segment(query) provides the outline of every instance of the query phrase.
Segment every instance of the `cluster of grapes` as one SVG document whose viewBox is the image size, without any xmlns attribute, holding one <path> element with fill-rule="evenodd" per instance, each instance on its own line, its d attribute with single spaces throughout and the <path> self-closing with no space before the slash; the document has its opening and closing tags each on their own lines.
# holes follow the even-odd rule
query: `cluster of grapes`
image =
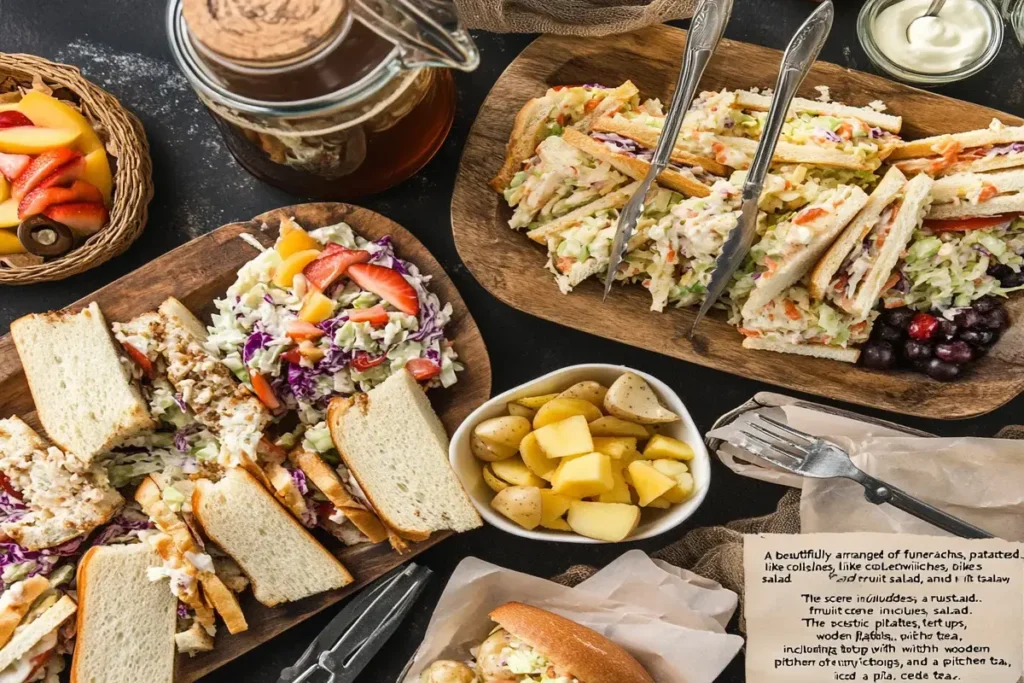
<svg viewBox="0 0 1024 683">
<path fill-rule="evenodd" d="M 885 309 L 873 328 L 871 337 L 862 349 L 861 362 L 866 367 L 882 370 L 903 367 L 923 372 L 939 381 L 950 381 L 959 377 L 968 363 L 984 355 L 998 339 L 1000 334 L 1009 324 L 1009 318 L 1000 298 L 985 295 L 969 307 L 958 310 L 952 321 L 931 313 L 917 312 L 907 308 Z"/>
</svg>

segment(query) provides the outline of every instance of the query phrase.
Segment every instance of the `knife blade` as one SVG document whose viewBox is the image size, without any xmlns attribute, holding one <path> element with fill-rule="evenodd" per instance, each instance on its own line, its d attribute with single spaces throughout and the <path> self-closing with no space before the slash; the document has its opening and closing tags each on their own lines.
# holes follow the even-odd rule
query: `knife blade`
<svg viewBox="0 0 1024 683">
<path fill-rule="evenodd" d="M 830 32 L 834 17 L 833 0 L 825 0 L 807 19 L 793 37 L 784 55 L 772 102 L 767 115 L 762 135 L 743 186 L 740 218 L 724 244 L 716 263 L 706 295 L 689 333 L 691 340 L 699 323 L 724 292 L 749 252 L 755 238 L 760 195 L 792 100 L 819 54 Z"/>
<path fill-rule="evenodd" d="M 674 148 L 682 121 L 694 98 L 700 80 L 712 55 L 720 42 L 732 11 L 733 0 L 702 0 L 693 17 L 687 36 L 683 62 L 677 78 L 676 87 L 648 173 L 619 216 L 604 285 L 604 299 L 606 299 L 629 242 L 634 232 L 647 195 L 656 178 L 666 167 Z"/>
</svg>

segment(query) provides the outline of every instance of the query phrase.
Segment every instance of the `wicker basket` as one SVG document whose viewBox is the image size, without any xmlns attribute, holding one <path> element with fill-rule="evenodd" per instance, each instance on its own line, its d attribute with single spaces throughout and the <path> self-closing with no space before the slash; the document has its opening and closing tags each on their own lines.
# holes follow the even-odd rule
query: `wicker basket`
<svg viewBox="0 0 1024 683">
<path fill-rule="evenodd" d="M 0 285 L 15 285 L 60 280 L 92 268 L 123 252 L 139 237 L 146 224 L 148 204 L 153 195 L 152 170 L 148 144 L 142 124 L 110 94 L 86 80 L 76 67 L 55 63 L 32 55 L 0 53 L 0 92 L 10 92 L 20 87 L 29 89 L 35 79 L 41 78 L 44 84 L 52 89 L 55 97 L 75 103 L 105 144 L 113 168 L 114 192 L 109 224 L 67 255 L 40 264 L 13 266 L 0 265 Z"/>
</svg>

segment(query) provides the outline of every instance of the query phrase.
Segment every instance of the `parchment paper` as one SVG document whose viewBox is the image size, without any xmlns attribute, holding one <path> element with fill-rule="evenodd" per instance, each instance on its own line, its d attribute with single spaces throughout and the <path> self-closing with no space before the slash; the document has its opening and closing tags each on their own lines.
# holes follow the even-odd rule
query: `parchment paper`
<svg viewBox="0 0 1024 683">
<path fill-rule="evenodd" d="M 909 437 L 883 427 L 796 406 L 758 410 L 777 418 L 784 415 L 786 422 L 799 430 L 834 441 L 849 451 L 855 464 L 866 472 L 1006 540 L 1024 542 L 1024 441 L 1002 439 Z M 809 479 L 780 470 L 752 455 L 757 446 L 747 444 L 739 428 L 754 417 L 753 410 L 726 427 L 712 431 L 709 436 L 729 440 L 719 451 L 719 457 L 730 469 L 744 476 L 802 489 L 800 517 L 802 533 L 862 531 L 935 535 L 950 535 L 889 505 L 869 504 L 860 485 L 843 479 Z"/>
<path fill-rule="evenodd" d="M 625 648 L 639 660 L 658 683 L 712 683 L 743 645 L 743 638 L 723 631 L 737 606 L 737 594 L 691 572 L 654 561 L 639 550 L 630 551 L 573 589 L 546 580 L 499 567 L 475 558 L 464 559 L 455 570 L 437 606 L 405 683 L 416 683 L 419 673 L 437 659 L 468 660 L 470 648 L 478 646 L 495 626 L 488 616 L 491 610 L 510 601 L 523 602 L 555 612 L 599 632 Z"/>
</svg>

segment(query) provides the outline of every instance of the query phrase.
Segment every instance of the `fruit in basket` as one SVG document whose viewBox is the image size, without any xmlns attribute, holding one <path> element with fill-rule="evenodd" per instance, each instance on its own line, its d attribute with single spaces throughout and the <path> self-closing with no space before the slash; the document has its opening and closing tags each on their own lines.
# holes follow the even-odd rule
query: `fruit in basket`
<svg viewBox="0 0 1024 683">
<path fill-rule="evenodd" d="M 549 458 L 557 458 L 591 452 L 594 448 L 591 434 L 589 430 L 586 418 L 581 415 L 574 415 L 558 422 L 546 425 L 534 431 L 539 446 Z"/>
<path fill-rule="evenodd" d="M 0 171 L 8 181 L 12 182 L 16 180 L 20 175 L 32 162 L 32 157 L 26 154 L 10 154 L 0 153 Z"/>
<path fill-rule="evenodd" d="M 17 178 L 12 185 L 11 196 L 19 200 L 57 172 L 63 166 L 67 164 L 73 164 L 69 169 L 74 169 L 74 162 L 83 158 L 80 153 L 65 147 L 60 147 L 45 151 L 34 158 L 28 166 Z M 79 173 L 73 177 L 64 177 L 70 175 L 66 170 L 55 176 L 54 181 L 46 186 L 58 186 L 63 184 L 62 180 L 69 182 L 76 180 L 81 172 L 79 168 Z"/>
<path fill-rule="evenodd" d="M 546 403 L 538 410 L 533 420 L 533 429 L 539 429 L 547 425 L 562 421 L 572 416 L 582 416 L 587 423 L 600 418 L 602 414 L 600 409 L 589 401 L 577 398 L 558 397 Z"/>
<path fill-rule="evenodd" d="M 32 126 L 35 124 L 23 114 L 17 111 L 10 110 L 12 111 L 4 111 L 0 112 L 0 129 L 21 126 Z"/>
<path fill-rule="evenodd" d="M 568 398 L 581 399 L 591 403 L 600 409 L 602 407 L 608 388 L 597 382 L 591 381 L 583 381 L 572 386 L 558 395 L 559 398 Z"/>
<path fill-rule="evenodd" d="M 18 238 L 16 232 L 9 230 L 0 230 L 0 255 L 20 254 L 26 252 L 25 247 Z"/>
<path fill-rule="evenodd" d="M 105 206 L 110 207 L 112 202 L 113 179 L 108 158 L 104 149 L 100 148 L 87 154 L 84 158 L 85 167 L 80 178 L 96 186 L 103 196 Z"/>
<path fill-rule="evenodd" d="M 17 110 L 29 118 L 37 126 L 56 129 L 63 129 L 77 132 L 75 147 L 84 154 L 89 154 L 97 150 L 103 150 L 103 144 L 88 120 L 72 106 L 40 91 L 33 90 L 26 93 L 17 104 Z"/>
<path fill-rule="evenodd" d="M 102 202 L 78 202 L 76 203 L 67 203 L 49 207 L 43 214 L 47 218 L 67 226 L 80 237 L 86 237 L 99 231 L 108 222 L 109 214 Z"/>
<path fill-rule="evenodd" d="M 579 501 L 574 501 L 570 506 L 567 519 L 569 527 L 578 534 L 606 542 L 618 542 L 624 540 L 639 524 L 641 513 L 640 508 L 634 505 Z"/>
<path fill-rule="evenodd" d="M 511 450 L 513 454 L 520 450 L 520 443 L 531 431 L 530 421 L 522 417 L 504 416 L 485 420 L 475 427 L 473 432 L 475 436 L 488 445 Z"/>
<path fill-rule="evenodd" d="M 532 530 L 541 524 L 542 514 L 542 502 L 540 489 L 533 486 L 511 486 L 498 492 L 491 502 L 492 507 L 501 514 L 528 530 Z"/>
<path fill-rule="evenodd" d="M 18 201 L 12 198 L 10 198 L 0 204 L 0 228 L 16 228 L 21 222 L 18 216 Z"/>
<path fill-rule="evenodd" d="M 604 410 L 614 416 L 642 424 L 660 424 L 678 421 L 679 416 L 663 407 L 649 385 L 644 379 L 632 372 L 625 372 L 609 388 L 604 400 Z"/>
<path fill-rule="evenodd" d="M 19 217 L 23 219 L 43 213 L 50 207 L 55 205 L 81 202 L 97 204 L 102 208 L 102 196 L 97 188 L 86 182 L 78 180 L 72 183 L 70 187 L 38 187 L 20 199 L 18 207 Z"/>
<path fill-rule="evenodd" d="M 66 147 L 72 145 L 78 138 L 80 134 L 77 130 L 50 128 L 35 126 L 18 126 L 0 129 L 0 152 L 8 154 L 20 154 L 37 155 L 58 147 Z"/>
<path fill-rule="evenodd" d="M 0 204 L 10 198 L 10 184 L 6 177 L 0 174 Z"/>
</svg>

